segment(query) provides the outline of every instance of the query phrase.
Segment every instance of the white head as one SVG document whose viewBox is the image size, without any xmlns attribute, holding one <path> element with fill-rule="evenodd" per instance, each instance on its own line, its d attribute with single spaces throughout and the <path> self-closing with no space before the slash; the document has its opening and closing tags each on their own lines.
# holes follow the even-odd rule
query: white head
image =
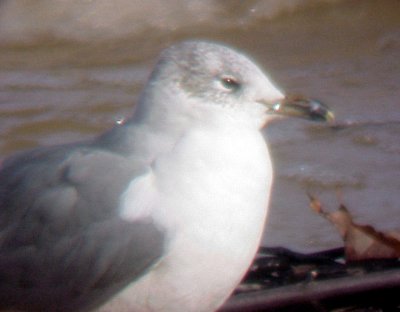
<svg viewBox="0 0 400 312">
<path fill-rule="evenodd" d="M 161 119 L 166 122 L 173 117 L 174 122 L 188 120 L 191 124 L 197 119 L 205 119 L 218 115 L 225 115 L 251 122 L 259 129 L 272 115 L 267 114 L 272 108 L 273 104 L 278 102 L 284 98 L 282 92 L 274 86 L 266 75 L 248 58 L 242 54 L 224 46 L 208 42 L 198 41 L 188 41 L 173 46 L 163 51 L 151 76 L 142 96 L 136 114 L 145 114 L 159 123 Z M 153 104 L 157 102 L 157 107 Z"/>
</svg>

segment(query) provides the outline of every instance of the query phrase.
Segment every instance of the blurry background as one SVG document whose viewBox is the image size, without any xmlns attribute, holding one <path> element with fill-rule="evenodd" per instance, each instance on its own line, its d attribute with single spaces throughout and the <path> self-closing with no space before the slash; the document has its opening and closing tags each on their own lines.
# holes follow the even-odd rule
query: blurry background
<svg viewBox="0 0 400 312">
<path fill-rule="evenodd" d="M 4 157 L 16 151 L 40 145 L 63 143 L 92 137 L 129 114 L 160 50 L 177 41 L 196 38 L 220 41 L 245 51 L 267 70 L 274 81 L 289 93 L 300 93 L 319 99 L 334 109 L 339 123 L 346 126 L 334 128 L 299 120 L 278 120 L 265 131 L 273 153 L 276 177 L 264 244 L 270 246 L 282 246 L 305 252 L 341 246 L 341 240 L 331 225 L 309 210 L 306 191 L 317 194 L 330 210 L 337 207 L 335 191 L 340 186 L 346 204 L 358 222 L 374 224 L 379 230 L 400 228 L 400 0 L 336 0 L 254 0 L 244 1 L 192 0 L 150 1 L 126 0 L 0 0 L 0 156 Z"/>
</svg>

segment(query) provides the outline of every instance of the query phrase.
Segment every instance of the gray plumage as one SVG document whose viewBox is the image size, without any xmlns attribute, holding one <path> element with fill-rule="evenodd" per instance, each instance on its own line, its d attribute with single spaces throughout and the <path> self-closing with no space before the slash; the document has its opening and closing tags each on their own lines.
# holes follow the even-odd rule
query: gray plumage
<svg viewBox="0 0 400 312">
<path fill-rule="evenodd" d="M 119 198 L 128 182 L 141 171 L 121 153 L 108 149 L 101 149 L 90 143 L 43 148 L 20 154 L 4 162 L 0 177 L 0 309 L 10 308 L 27 309 L 31 311 L 77 311 L 86 310 L 101 303 L 134 279 L 140 276 L 161 256 L 163 249 L 162 232 L 146 220 L 140 222 L 130 223 L 119 218 L 116 210 L 119 205 Z"/>
</svg>

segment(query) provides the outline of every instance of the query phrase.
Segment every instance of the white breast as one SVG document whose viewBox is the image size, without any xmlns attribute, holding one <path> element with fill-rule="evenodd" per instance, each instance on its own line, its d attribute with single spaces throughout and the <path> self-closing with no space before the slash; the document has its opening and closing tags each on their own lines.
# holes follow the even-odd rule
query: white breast
<svg viewBox="0 0 400 312">
<path fill-rule="evenodd" d="M 141 181 L 139 186 L 133 182 L 125 195 L 126 200 L 122 205 L 122 215 L 127 218 L 135 219 L 148 214 L 169 233 L 167 249 L 169 253 L 146 275 L 126 288 L 117 301 L 124 301 L 130 311 L 212 311 L 218 308 L 230 294 L 248 269 L 260 241 L 268 205 L 272 174 L 268 152 L 263 138 L 257 129 L 240 129 L 220 126 L 217 128 L 195 128 L 186 134 L 174 147 L 170 152 L 157 159 L 148 175 Z M 151 198 L 144 196 L 147 208 L 137 213 L 137 201 L 132 199 L 143 185 L 150 189 Z"/>
</svg>

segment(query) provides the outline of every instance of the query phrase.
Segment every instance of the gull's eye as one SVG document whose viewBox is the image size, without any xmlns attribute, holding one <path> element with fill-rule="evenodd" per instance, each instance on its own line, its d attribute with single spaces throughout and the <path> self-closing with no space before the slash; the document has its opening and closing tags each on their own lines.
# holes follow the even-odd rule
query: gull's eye
<svg viewBox="0 0 400 312">
<path fill-rule="evenodd" d="M 237 91 L 241 86 L 240 82 L 238 82 L 238 80 L 230 76 L 226 76 L 221 78 L 221 84 L 226 90 L 233 91 Z"/>
</svg>

